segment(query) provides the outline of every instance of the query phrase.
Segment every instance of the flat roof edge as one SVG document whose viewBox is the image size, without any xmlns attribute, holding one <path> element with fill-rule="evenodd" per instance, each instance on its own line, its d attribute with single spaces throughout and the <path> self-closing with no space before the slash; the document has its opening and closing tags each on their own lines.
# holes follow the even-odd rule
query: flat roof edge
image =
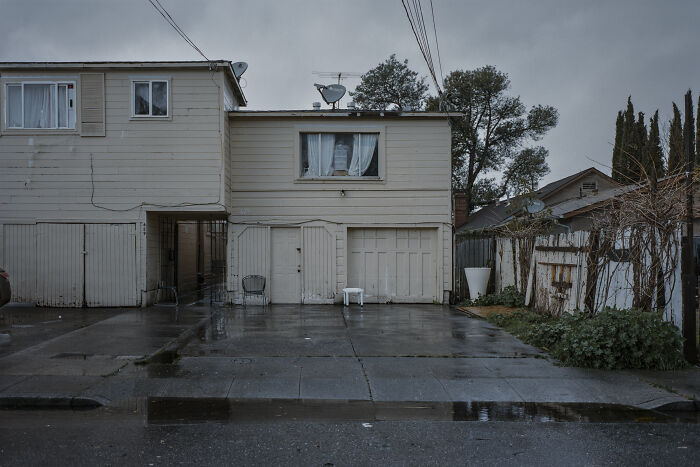
<svg viewBox="0 0 700 467">
<path fill-rule="evenodd" d="M 229 117 L 237 117 L 274 118 L 278 117 L 325 118 L 361 118 L 365 117 L 386 118 L 420 118 L 443 119 L 449 117 L 461 116 L 461 114 L 452 112 L 448 115 L 443 112 L 408 112 L 386 111 L 382 112 L 378 111 L 348 111 L 348 110 L 332 111 L 303 110 L 295 111 L 229 111 Z"/>
</svg>

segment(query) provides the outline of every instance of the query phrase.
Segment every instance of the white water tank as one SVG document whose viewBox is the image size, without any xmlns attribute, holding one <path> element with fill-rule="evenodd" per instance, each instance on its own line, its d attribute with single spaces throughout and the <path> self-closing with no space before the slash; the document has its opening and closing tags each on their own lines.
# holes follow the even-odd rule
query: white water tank
<svg viewBox="0 0 700 467">
<path fill-rule="evenodd" d="M 464 270 L 469 290 L 470 299 L 474 300 L 481 296 L 485 296 L 486 294 L 491 269 L 488 267 L 473 267 L 471 268 L 464 268 Z"/>
</svg>

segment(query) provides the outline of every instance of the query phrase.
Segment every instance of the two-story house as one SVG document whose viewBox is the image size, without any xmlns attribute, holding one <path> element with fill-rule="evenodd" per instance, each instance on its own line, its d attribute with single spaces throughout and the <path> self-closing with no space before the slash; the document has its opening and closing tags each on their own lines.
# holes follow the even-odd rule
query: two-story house
<svg viewBox="0 0 700 467">
<path fill-rule="evenodd" d="M 224 300 L 236 303 L 241 299 L 241 278 L 248 274 L 263 274 L 268 280 L 268 297 L 277 303 L 331 303 L 340 301 L 343 286 L 365 287 L 368 301 L 445 302 L 451 289 L 452 250 L 450 175 L 450 132 L 445 115 L 422 112 L 305 111 L 243 112 L 246 101 L 230 61 L 207 62 L 0 63 L 0 264 L 9 271 L 15 301 L 51 306 L 146 306 L 157 300 L 159 286 L 176 286 L 182 295 L 209 280 L 222 284 Z"/>
<path fill-rule="evenodd" d="M 444 114 L 423 112 L 319 111 L 303 111 L 230 112 L 231 206 L 229 221 L 230 262 L 228 287 L 237 298 L 240 293 L 240 278 L 248 274 L 261 274 L 270 278 L 270 295 L 273 302 L 312 303 L 331 303 L 342 300 L 342 287 L 363 287 L 368 302 L 447 302 L 452 288 L 452 256 L 450 127 Z"/>
</svg>

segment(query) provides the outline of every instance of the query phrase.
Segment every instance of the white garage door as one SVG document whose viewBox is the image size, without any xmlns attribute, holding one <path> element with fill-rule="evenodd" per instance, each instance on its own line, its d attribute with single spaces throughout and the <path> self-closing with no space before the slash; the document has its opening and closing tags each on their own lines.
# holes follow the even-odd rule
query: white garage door
<svg viewBox="0 0 700 467">
<path fill-rule="evenodd" d="M 398 229 L 386 228 L 376 229 L 348 229 L 348 287 L 360 287 L 364 289 L 367 301 L 391 302 L 432 302 L 437 299 L 436 290 L 436 249 L 437 229 Z"/>
</svg>

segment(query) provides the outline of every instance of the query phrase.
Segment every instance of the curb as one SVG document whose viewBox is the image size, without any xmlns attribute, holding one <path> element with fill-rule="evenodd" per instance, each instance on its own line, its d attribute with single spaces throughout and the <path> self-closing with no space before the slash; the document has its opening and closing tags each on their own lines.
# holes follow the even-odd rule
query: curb
<svg viewBox="0 0 700 467">
<path fill-rule="evenodd" d="M 146 365 L 152 363 L 171 363 L 178 358 L 180 350 L 183 348 L 199 333 L 207 327 L 210 317 L 205 317 L 170 342 L 160 348 L 150 355 L 144 357 L 133 362 L 136 365 Z"/>
<path fill-rule="evenodd" d="M 658 406 L 652 407 L 644 407 L 650 410 L 660 411 L 665 412 L 691 412 L 700 411 L 700 401 L 694 400 L 686 400 L 684 401 L 677 401 L 665 403 Z"/>
<path fill-rule="evenodd" d="M 94 398 L 80 396 L 76 397 L 57 395 L 10 396 L 0 396 L 0 408 L 9 409 L 56 409 L 85 410 L 95 409 L 104 406 L 104 401 Z"/>
</svg>

